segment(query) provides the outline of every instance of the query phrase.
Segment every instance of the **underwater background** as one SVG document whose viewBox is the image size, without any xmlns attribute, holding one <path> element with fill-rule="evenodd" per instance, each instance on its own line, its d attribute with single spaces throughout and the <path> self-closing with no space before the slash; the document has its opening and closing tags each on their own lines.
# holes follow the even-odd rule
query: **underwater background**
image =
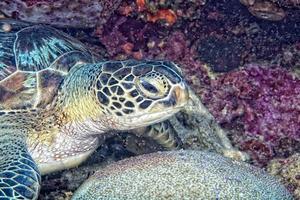
<svg viewBox="0 0 300 200">
<path fill-rule="evenodd" d="M 205 114 L 194 110 L 193 117 L 190 110 L 177 114 L 174 118 L 186 149 L 207 149 L 218 152 L 218 142 L 212 134 L 221 130 L 226 133 L 231 145 L 248 156 L 247 161 L 253 165 L 266 169 L 269 173 L 278 177 L 296 199 L 300 199 L 300 0 L 122 0 L 78 0 L 74 1 L 70 0 L 1 0 L 0 5 L 1 18 L 9 17 L 35 23 L 45 23 L 64 31 L 81 41 L 105 60 L 121 60 L 129 58 L 140 59 L 161 59 L 174 61 L 181 66 L 187 81 L 201 101 L 199 107 L 203 104 L 209 112 Z M 143 138 L 138 138 L 129 133 L 107 140 L 87 162 L 75 169 L 66 170 L 43 177 L 40 199 L 70 199 L 73 193 L 90 174 L 110 163 L 131 156 L 163 150 L 158 144 Z"/>
</svg>

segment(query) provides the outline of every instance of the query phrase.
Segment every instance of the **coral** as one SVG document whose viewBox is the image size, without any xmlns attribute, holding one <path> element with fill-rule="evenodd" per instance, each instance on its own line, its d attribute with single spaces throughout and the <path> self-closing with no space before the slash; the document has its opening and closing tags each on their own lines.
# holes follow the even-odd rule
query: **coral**
<svg viewBox="0 0 300 200">
<path fill-rule="evenodd" d="M 113 199 L 184 199 L 250 199 L 287 199 L 293 199 L 289 193 L 279 181 L 267 174 L 262 170 L 245 163 L 234 161 L 217 154 L 207 152 L 195 151 L 173 151 L 169 152 L 159 152 L 126 159 L 110 165 L 97 172 L 74 193 L 73 200 L 86 199 L 103 199 L 109 197 Z"/>
<path fill-rule="evenodd" d="M 266 164 L 265 161 L 274 156 L 280 147 L 282 141 L 287 139 L 290 140 L 300 141 L 300 109 L 299 105 L 300 99 L 300 80 L 291 75 L 287 70 L 279 68 L 266 68 L 254 65 L 249 65 L 246 68 L 224 74 L 211 82 L 211 88 L 202 93 L 202 98 L 205 104 L 217 119 L 221 123 L 230 123 L 233 121 L 239 121 L 242 125 L 244 130 L 239 132 L 241 133 L 233 138 L 240 148 L 247 151 L 252 155 L 254 159 L 262 164 Z M 255 154 L 260 156 L 256 158 Z"/>
<path fill-rule="evenodd" d="M 268 172 L 273 175 L 278 177 L 294 195 L 295 199 L 300 199 L 300 154 L 298 153 L 297 153 L 285 159 L 275 159 L 270 162 L 267 168 Z"/>
<path fill-rule="evenodd" d="M 16 0 L 12 1 L 8 0 L 3 0 L 5 1 L 0 1 L 0 10 L 5 14 L 12 17 L 26 21 L 36 23 L 40 23 L 51 24 L 57 26 L 70 27 L 93 27 L 98 26 L 104 24 L 116 8 L 117 8 L 121 1 L 117 0 L 108 1 L 78 0 L 75 1 L 71 0 L 25 0 L 27 1 L 20 0 Z"/>
</svg>

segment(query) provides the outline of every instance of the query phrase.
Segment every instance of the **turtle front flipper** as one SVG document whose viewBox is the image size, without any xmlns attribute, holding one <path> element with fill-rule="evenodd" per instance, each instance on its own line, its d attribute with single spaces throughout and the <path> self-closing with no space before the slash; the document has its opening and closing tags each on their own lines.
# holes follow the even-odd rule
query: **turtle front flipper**
<svg viewBox="0 0 300 200">
<path fill-rule="evenodd" d="M 145 137 L 149 138 L 153 140 L 159 144 L 164 148 L 168 150 L 175 149 L 179 149 L 182 147 L 182 143 L 175 130 L 171 124 L 168 120 L 165 120 L 165 121 L 148 126 L 144 128 L 141 128 L 133 130 L 133 133 L 141 137 Z"/>
<path fill-rule="evenodd" d="M 32 158 L 29 154 L 27 150 L 25 135 L 25 132 L 9 127 L 8 129 L 5 125 L 1 125 L 0 128 L 0 199 L 37 199 L 40 187 L 40 174 L 36 165 Z"/>
</svg>

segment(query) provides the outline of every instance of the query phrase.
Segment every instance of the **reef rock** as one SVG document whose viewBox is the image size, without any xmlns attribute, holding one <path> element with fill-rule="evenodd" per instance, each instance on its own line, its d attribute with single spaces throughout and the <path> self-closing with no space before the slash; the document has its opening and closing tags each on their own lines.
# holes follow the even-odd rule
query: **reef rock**
<svg viewBox="0 0 300 200">
<path fill-rule="evenodd" d="M 13 0 L 15 1 L 7 0 L 2 0 L 0 3 L 0 11 L 8 16 L 30 22 L 37 23 L 41 23 L 64 27 L 80 27 L 84 28 L 89 27 L 93 27 L 104 24 L 113 12 L 120 4 L 121 0 L 74 0 L 56 0 L 58 1 L 50 0 Z"/>
</svg>

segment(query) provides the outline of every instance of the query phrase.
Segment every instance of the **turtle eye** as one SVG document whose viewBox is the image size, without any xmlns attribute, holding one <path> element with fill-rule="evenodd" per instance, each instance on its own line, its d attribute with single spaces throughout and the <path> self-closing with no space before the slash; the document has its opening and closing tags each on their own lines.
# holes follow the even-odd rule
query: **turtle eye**
<svg viewBox="0 0 300 200">
<path fill-rule="evenodd" d="M 145 97 L 153 99 L 158 99 L 167 96 L 169 88 L 166 80 L 163 79 L 165 78 L 159 77 L 149 76 L 146 76 L 142 77 L 137 80 L 137 88 Z"/>
<path fill-rule="evenodd" d="M 151 93 L 155 94 L 158 93 L 158 90 L 155 86 L 148 82 L 144 80 L 141 80 L 140 83 L 143 88 Z"/>
</svg>

